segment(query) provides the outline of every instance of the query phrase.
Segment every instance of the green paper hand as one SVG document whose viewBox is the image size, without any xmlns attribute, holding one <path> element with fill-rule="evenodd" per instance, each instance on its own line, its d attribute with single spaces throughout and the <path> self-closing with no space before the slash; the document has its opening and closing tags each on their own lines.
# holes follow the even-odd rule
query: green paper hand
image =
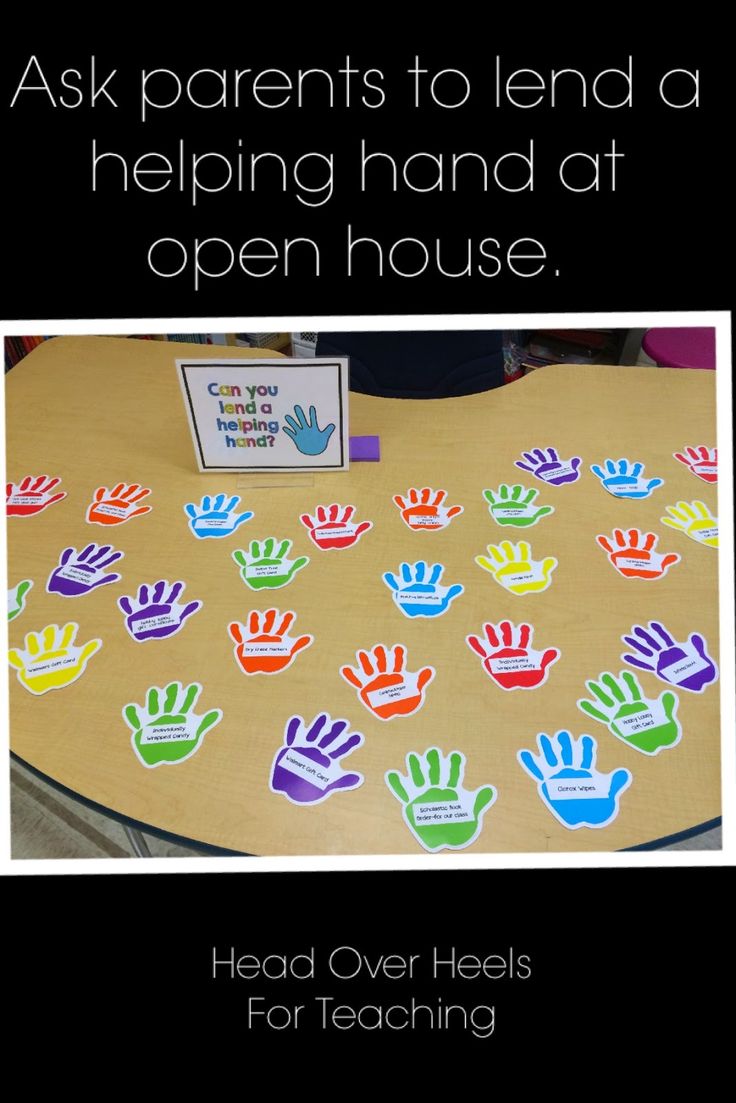
<svg viewBox="0 0 736 1103">
<path fill-rule="evenodd" d="M 255 590 L 280 588 L 288 584 L 299 570 L 309 563 L 309 558 L 303 556 L 293 561 L 286 558 L 293 542 L 285 539 L 277 546 L 277 538 L 270 537 L 263 541 L 252 541 L 248 553 L 239 549 L 233 552 L 232 558 L 241 569 L 241 576 L 248 587 Z"/>
<path fill-rule="evenodd" d="M 489 785 L 472 792 L 462 786 L 466 758 L 458 750 L 445 757 L 437 748 L 431 748 L 421 757 L 412 751 L 406 756 L 407 776 L 389 770 L 385 776 L 386 783 L 403 806 L 404 819 L 415 838 L 426 850 L 434 852 L 444 849 L 461 849 L 471 844 L 480 833 L 484 812 L 494 803 L 497 794 Z"/>
<path fill-rule="evenodd" d="M 583 698 L 576 703 L 584 713 L 606 725 L 613 734 L 629 745 L 647 755 L 657 755 L 661 750 L 678 745 L 682 735 L 682 729 L 676 717 L 679 702 L 677 696 L 671 691 L 664 691 L 657 700 L 645 698 L 636 676 L 628 671 L 621 671 L 617 681 L 610 672 L 600 674 L 598 682 L 590 680 L 586 683 L 588 690 L 596 698 L 597 704 Z"/>
<path fill-rule="evenodd" d="M 197 751 L 207 731 L 220 722 L 223 714 L 220 709 L 213 709 L 201 717 L 193 712 L 203 687 L 196 682 L 184 688 L 180 682 L 171 682 L 165 689 L 154 686 L 148 690 L 145 715 L 141 718 L 143 707 L 131 702 L 123 708 L 123 716 L 133 733 L 131 740 L 134 751 L 143 765 L 152 768 L 168 763 L 180 763 Z"/>
<path fill-rule="evenodd" d="M 554 512 L 554 506 L 535 506 L 534 502 L 540 492 L 535 489 L 528 489 L 519 484 L 510 487 L 506 484 L 501 484 L 495 492 L 488 489 L 483 491 L 483 496 L 489 504 L 490 516 L 500 525 L 524 528 L 535 525 L 540 518 Z"/>
<path fill-rule="evenodd" d="M 25 601 L 26 595 L 33 586 L 32 580 L 23 580 L 14 587 L 8 590 L 8 621 L 10 622 L 22 613 L 25 607 Z"/>
</svg>

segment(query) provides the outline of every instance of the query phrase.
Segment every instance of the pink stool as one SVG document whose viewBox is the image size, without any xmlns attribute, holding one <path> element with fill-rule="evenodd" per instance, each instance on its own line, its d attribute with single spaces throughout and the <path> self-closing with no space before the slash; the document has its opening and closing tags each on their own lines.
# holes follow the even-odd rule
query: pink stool
<svg viewBox="0 0 736 1103">
<path fill-rule="evenodd" d="M 660 366 L 676 368 L 715 370 L 715 328 L 654 328 L 647 331 L 642 341 L 642 347 L 645 353 Z"/>
</svg>

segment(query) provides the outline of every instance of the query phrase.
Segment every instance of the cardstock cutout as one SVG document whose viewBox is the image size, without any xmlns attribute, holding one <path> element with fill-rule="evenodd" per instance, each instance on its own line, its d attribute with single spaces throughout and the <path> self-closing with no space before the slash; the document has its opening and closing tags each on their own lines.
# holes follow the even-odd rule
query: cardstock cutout
<svg viewBox="0 0 736 1103">
<path fill-rule="evenodd" d="M 719 544 L 718 523 L 718 518 L 712 515 L 706 504 L 698 500 L 689 503 L 682 501 L 678 502 L 676 506 L 667 506 L 666 508 L 670 516 L 661 518 L 663 523 L 682 532 L 691 539 L 700 544 L 709 547 L 718 548 Z"/>
<path fill-rule="evenodd" d="M 621 659 L 631 666 L 653 673 L 662 681 L 672 686 L 701 694 L 708 685 L 718 680 L 719 672 L 715 660 L 709 655 L 705 638 L 697 633 L 691 633 L 686 642 L 676 641 L 663 624 L 651 620 L 647 627 L 633 625 L 630 635 L 621 637 L 633 653 L 625 653 Z"/>
<path fill-rule="evenodd" d="M 289 437 L 299 452 L 305 455 L 321 455 L 326 449 L 330 438 L 336 427 L 334 423 L 327 424 L 323 429 L 319 428 L 316 408 L 312 404 L 309 408 L 309 418 L 305 418 L 304 411 L 300 405 L 296 405 L 293 412 L 294 416 L 287 415 L 283 418 L 286 423 L 283 428 L 283 434 Z"/>
<path fill-rule="evenodd" d="M 509 485 L 501 484 L 495 492 L 489 489 L 483 490 L 483 495 L 488 504 L 489 512 L 494 521 L 501 526 L 510 526 L 516 528 L 527 528 L 536 525 L 541 518 L 554 512 L 554 507 L 549 505 L 537 506 L 535 500 L 540 492 L 536 489 L 529 489 L 519 484 Z"/>
<path fill-rule="evenodd" d="M 233 652 L 242 672 L 248 675 L 280 673 L 291 665 L 299 652 L 313 644 L 314 636 L 304 635 L 296 638 L 289 635 L 289 630 L 296 619 L 296 613 L 290 610 L 282 614 L 276 609 L 269 609 L 263 612 L 254 610 L 249 613 L 247 626 L 239 622 L 229 623 L 228 632 L 236 645 Z"/>
<path fill-rule="evenodd" d="M 653 756 L 678 744 L 682 736 L 682 729 L 676 715 L 679 704 L 677 696 L 670 691 L 665 691 L 655 700 L 644 696 L 642 688 L 636 676 L 629 671 L 620 671 L 618 680 L 609 672 L 600 673 L 597 681 L 591 680 L 585 684 L 595 700 L 580 699 L 577 703 L 579 709 L 591 717 L 606 725 L 611 733 L 631 747 L 649 756 Z"/>
<path fill-rule="evenodd" d="M 202 691 L 202 684 L 193 683 L 185 687 L 181 682 L 173 682 L 165 687 L 151 686 L 147 692 L 145 705 L 130 703 L 123 707 L 122 716 L 131 730 L 131 744 L 138 759 L 147 769 L 166 764 L 179 764 L 194 755 L 201 745 L 206 733 L 221 721 L 223 714 L 221 709 L 210 710 L 203 716 L 196 714 L 194 710 Z"/>
<path fill-rule="evenodd" d="M 293 560 L 287 558 L 292 545 L 292 540 L 269 537 L 262 541 L 252 541 L 248 552 L 238 549 L 232 553 L 233 560 L 240 568 L 241 577 L 247 586 L 254 591 L 265 589 L 276 589 L 288 585 L 299 571 L 310 562 L 309 557 L 303 556 Z"/>
<path fill-rule="evenodd" d="M 415 531 L 431 532 L 446 528 L 454 517 L 463 512 L 463 506 L 456 505 L 448 508 L 442 504 L 447 496 L 447 491 L 426 487 L 422 489 L 410 488 L 405 495 L 394 495 L 393 500 L 401 512 L 402 518 L 409 528 Z"/>
<path fill-rule="evenodd" d="M 647 499 L 656 488 L 664 484 L 664 480 L 660 478 L 648 478 L 644 476 L 644 464 L 640 462 L 631 463 L 628 459 L 623 458 L 616 461 L 609 458 L 605 460 L 604 467 L 594 463 L 590 469 L 598 478 L 604 489 L 614 497 L 626 499 Z"/>
<path fill-rule="evenodd" d="M 489 558 L 485 556 L 476 556 L 475 562 L 491 574 L 495 581 L 509 592 L 521 596 L 546 590 L 551 583 L 551 574 L 558 564 L 557 558 L 548 557 L 541 561 L 531 559 L 531 546 L 525 541 L 514 544 L 508 541 L 502 541 L 500 545 L 488 545 Z"/>
<path fill-rule="evenodd" d="M 402 563 L 400 567 L 400 578 L 390 572 L 384 573 L 383 580 L 390 589 L 396 606 L 408 619 L 436 617 L 444 614 L 454 599 L 464 592 L 464 587 L 458 583 L 448 587 L 441 585 L 440 580 L 445 569 L 443 565 L 438 563 L 430 568 L 425 561 L 418 561 L 414 564 Z"/>
<path fill-rule="evenodd" d="M 101 586 L 118 582 L 122 576 L 114 572 L 105 572 L 105 569 L 122 558 L 124 553 L 115 549 L 110 545 L 100 545 L 91 542 L 80 553 L 73 547 L 66 548 L 60 555 L 59 564 L 50 575 L 46 587 L 47 592 L 69 598 L 82 596 L 91 592 Z"/>
<path fill-rule="evenodd" d="M 596 768 L 597 743 L 592 736 L 585 734 L 574 740 L 568 731 L 561 730 L 553 738 L 541 732 L 537 737 L 539 754 L 526 749 L 518 752 L 518 760 L 523 769 L 536 781 L 540 798 L 552 814 L 563 827 L 573 830 L 583 827 L 604 828 L 614 821 L 618 814 L 621 794 L 631 785 L 632 775 L 628 769 L 620 768 L 609 774 L 600 773 Z"/>
<path fill-rule="evenodd" d="M 25 636 L 25 650 L 13 648 L 8 651 L 8 662 L 16 669 L 18 681 L 32 694 L 39 696 L 53 690 L 64 688 L 79 679 L 84 672 L 90 659 L 103 646 L 100 639 L 91 640 L 81 646 L 74 646 L 79 626 L 71 621 L 61 628 L 55 624 L 48 625 L 39 632 L 30 632 Z"/>
<path fill-rule="evenodd" d="M 350 505 L 332 504 L 328 506 L 318 504 L 314 515 L 302 514 L 300 519 L 314 545 L 322 550 L 343 550 L 354 546 L 363 534 L 374 526 L 370 521 L 355 522 L 351 520 L 357 507 Z"/>
<path fill-rule="evenodd" d="M 484 623 L 485 640 L 473 635 L 466 636 L 466 643 L 481 658 L 483 668 L 490 678 L 502 689 L 507 691 L 536 689 L 546 683 L 550 667 L 560 658 L 560 650 L 553 647 L 542 652 L 532 648 L 533 627 L 525 622 L 517 625 L 509 621 L 503 621 L 498 624 Z"/>
<path fill-rule="evenodd" d="M 704 445 L 699 445 L 694 447 L 686 446 L 683 453 L 679 452 L 673 453 L 673 457 L 690 470 L 692 474 L 708 484 L 716 484 L 718 480 L 718 449 L 708 447 Z"/>
<path fill-rule="evenodd" d="M 12 621 L 24 611 L 26 603 L 26 597 L 33 585 L 33 580 L 23 580 L 14 587 L 7 591 L 8 609 L 8 622 Z"/>
<path fill-rule="evenodd" d="M 359 698 L 365 707 L 380 720 L 386 721 L 415 714 L 425 703 L 425 690 L 434 678 L 436 671 L 430 665 L 415 673 L 406 670 L 406 646 L 400 643 L 388 648 L 382 644 L 376 644 L 370 652 L 361 650 L 356 653 L 358 667 L 343 666 L 340 671 L 343 678 L 358 691 Z"/>
<path fill-rule="evenodd" d="M 386 784 L 402 805 L 403 819 L 416 840 L 426 851 L 435 852 L 443 849 L 458 850 L 468 847 L 476 840 L 482 828 L 484 815 L 497 799 L 497 791 L 490 786 L 484 786 L 472 791 L 464 788 L 463 783 L 466 761 L 464 754 L 456 750 L 445 756 L 438 748 L 430 748 L 422 755 L 412 751 L 406 755 L 406 776 L 392 770 L 385 773 Z"/>
<path fill-rule="evenodd" d="M 664 577 L 671 566 L 680 562 L 681 556 L 676 553 L 656 553 L 658 538 L 655 533 L 644 533 L 636 528 L 627 530 L 615 529 L 611 537 L 599 534 L 596 538 L 597 542 L 608 554 L 609 561 L 623 577 L 647 580 L 656 580 Z"/>
<path fill-rule="evenodd" d="M 135 517 L 145 515 L 153 509 L 149 504 L 140 505 L 141 500 L 151 493 L 150 489 L 137 484 L 128 484 L 121 482 L 109 489 L 103 486 L 96 488 L 92 502 L 88 508 L 86 518 L 87 523 L 109 526 L 122 524 Z"/>
<path fill-rule="evenodd" d="M 141 643 L 151 640 L 166 639 L 178 633 L 182 628 L 187 618 L 198 611 L 202 606 L 202 601 L 192 601 L 184 604 L 180 601 L 186 584 L 180 580 L 172 584 L 165 580 L 160 580 L 152 584 L 142 584 L 139 588 L 137 597 L 123 596 L 118 599 L 118 605 L 125 618 L 125 626 L 133 641 Z"/>
<path fill-rule="evenodd" d="M 17 484 L 12 482 L 6 483 L 6 511 L 8 517 L 28 517 L 39 513 L 67 496 L 65 491 L 53 492 L 61 481 L 60 477 L 49 477 L 45 475 L 35 476 L 27 475 Z"/>
<path fill-rule="evenodd" d="M 321 712 L 307 725 L 301 716 L 292 716 L 286 725 L 283 744 L 274 757 L 269 782 L 270 790 L 297 805 L 316 805 L 326 800 L 337 791 L 349 791 L 363 784 L 364 779 L 361 774 L 348 772 L 342 767 L 342 760 L 364 743 L 364 736 L 357 732 L 346 734 L 352 725 L 345 719 L 332 720 L 329 713 Z"/>
<path fill-rule="evenodd" d="M 515 466 L 530 473 L 548 485 L 557 486 L 575 482 L 580 478 L 581 457 L 575 456 L 568 460 L 562 460 L 554 447 L 549 447 L 545 449 L 535 448 L 522 453 L 525 463 L 519 460 L 515 461 Z"/>
<path fill-rule="evenodd" d="M 249 510 L 238 515 L 237 510 L 240 503 L 240 496 L 221 493 L 215 496 L 204 495 L 199 505 L 188 503 L 183 508 L 189 519 L 189 529 L 199 539 L 227 537 L 255 515 Z"/>
</svg>

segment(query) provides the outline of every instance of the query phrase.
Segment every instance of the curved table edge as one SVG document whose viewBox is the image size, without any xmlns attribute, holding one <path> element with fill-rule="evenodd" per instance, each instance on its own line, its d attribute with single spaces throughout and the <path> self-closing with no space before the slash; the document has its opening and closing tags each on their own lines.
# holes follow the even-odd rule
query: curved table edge
<svg viewBox="0 0 736 1103">
<path fill-rule="evenodd" d="M 92 810 L 131 828 L 150 834 L 167 842 L 200 850 L 206 856 L 245 857 L 257 857 L 251 853 L 227 849 L 176 834 L 124 815 L 86 797 L 69 788 L 33 766 L 19 755 L 11 750 L 10 757 L 34 775 L 61 793 L 77 801 Z M 723 818 L 719 816 L 710 820 L 667 836 L 612 852 L 623 853 L 658 850 L 662 847 L 689 839 L 720 826 Z"/>
</svg>

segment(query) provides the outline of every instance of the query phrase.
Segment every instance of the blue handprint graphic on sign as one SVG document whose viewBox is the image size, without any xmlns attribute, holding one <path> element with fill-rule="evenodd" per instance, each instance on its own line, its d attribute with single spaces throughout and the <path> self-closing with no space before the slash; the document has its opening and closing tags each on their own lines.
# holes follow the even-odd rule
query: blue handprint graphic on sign
<svg viewBox="0 0 736 1103">
<path fill-rule="evenodd" d="M 294 417 L 287 415 L 284 419 L 288 425 L 282 430 L 292 441 L 296 447 L 302 454 L 315 456 L 324 452 L 335 429 L 335 424 L 331 423 L 323 429 L 319 428 L 317 418 L 316 408 L 310 405 L 308 421 L 301 406 L 296 405 L 294 409 Z"/>
<path fill-rule="evenodd" d="M 663 484 L 664 480 L 660 478 L 647 478 L 643 475 L 644 464 L 640 462 L 630 463 L 625 457 L 614 462 L 611 458 L 605 460 L 605 469 L 597 464 L 591 465 L 591 471 L 597 476 L 605 490 L 615 497 L 629 499 L 642 499 L 647 498 L 651 495 L 652 491 Z"/>
<path fill-rule="evenodd" d="M 184 510 L 190 519 L 189 526 L 193 534 L 199 539 L 224 537 L 230 535 L 241 525 L 249 520 L 254 516 L 253 512 L 247 511 L 239 515 L 235 512 L 240 502 L 240 496 L 234 495 L 227 500 L 227 495 L 221 493 L 213 497 L 205 495 L 198 506 L 191 502 L 184 506 Z"/>
<path fill-rule="evenodd" d="M 611 774 L 603 774 L 595 769 L 597 745 L 592 736 L 586 734 L 575 740 L 564 729 L 551 738 L 542 732 L 538 736 L 539 755 L 527 750 L 520 750 L 517 757 L 524 770 L 537 782 L 540 797 L 555 817 L 564 827 L 574 830 L 580 827 L 602 828 L 611 823 L 618 815 L 620 794 L 631 784 L 632 774 L 626 769 L 618 769 Z"/>
<path fill-rule="evenodd" d="M 383 576 L 384 581 L 393 592 L 393 597 L 398 608 L 409 618 L 439 616 L 446 612 L 451 602 L 463 592 L 463 586 L 457 583 L 447 588 L 439 583 L 445 567 L 438 563 L 429 568 L 426 562 L 418 560 L 415 564 L 402 563 L 400 567 L 400 579 L 390 572 L 386 572 Z"/>
</svg>

